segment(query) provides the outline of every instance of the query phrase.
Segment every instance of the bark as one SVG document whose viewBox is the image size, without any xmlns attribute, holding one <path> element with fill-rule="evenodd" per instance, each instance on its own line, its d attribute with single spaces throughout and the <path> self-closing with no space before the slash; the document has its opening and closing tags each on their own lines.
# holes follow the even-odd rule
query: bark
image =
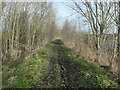
<svg viewBox="0 0 120 90">
<path fill-rule="evenodd" d="M 118 75 L 119 79 L 118 82 L 120 85 L 120 0 L 119 2 L 119 15 L 118 19 L 119 17 L 118 21 L 119 19 L 118 28 L 118 48 L 117 53 L 118 51 L 118 58 L 117 56 L 118 62 Z"/>
</svg>

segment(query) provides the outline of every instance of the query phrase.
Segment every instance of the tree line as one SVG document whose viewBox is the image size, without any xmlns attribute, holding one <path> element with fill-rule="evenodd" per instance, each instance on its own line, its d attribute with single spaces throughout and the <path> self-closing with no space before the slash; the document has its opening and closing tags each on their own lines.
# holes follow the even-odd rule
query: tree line
<svg viewBox="0 0 120 90">
<path fill-rule="evenodd" d="M 1 17 L 2 23 L 2 35 L 1 39 L 2 41 L 2 45 L 1 59 L 2 57 L 3 64 L 8 62 L 16 60 L 18 57 L 22 58 L 28 51 L 29 53 L 33 50 L 38 49 L 46 42 L 51 41 L 54 37 L 54 31 L 56 30 L 55 15 L 54 9 L 53 7 L 53 3 L 40 2 L 38 3 L 18 3 L 20 2 L 12 3 L 13 2 L 5 3 L 3 1 L 2 6 L 2 13 Z"/>
</svg>

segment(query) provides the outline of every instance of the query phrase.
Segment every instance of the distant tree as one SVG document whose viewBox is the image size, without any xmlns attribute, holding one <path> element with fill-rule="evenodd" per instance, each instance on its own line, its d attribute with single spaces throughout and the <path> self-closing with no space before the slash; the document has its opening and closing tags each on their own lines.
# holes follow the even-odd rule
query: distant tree
<svg viewBox="0 0 120 90">
<path fill-rule="evenodd" d="M 67 20 L 66 20 L 63 25 L 61 35 L 62 33 L 62 38 L 65 43 L 71 39 L 71 38 L 70 34 L 72 29 L 69 21 Z"/>
<path fill-rule="evenodd" d="M 27 44 L 27 33 L 28 33 L 28 18 L 30 18 L 28 17 L 28 12 L 27 11 L 22 11 L 22 12 L 20 12 L 20 17 L 19 17 L 19 27 L 20 27 L 20 31 L 19 31 L 19 43 L 23 44 L 21 46 L 22 55 L 24 55 L 24 52 L 25 52 L 25 46 Z M 22 46 L 23 45 L 23 46 Z"/>
</svg>

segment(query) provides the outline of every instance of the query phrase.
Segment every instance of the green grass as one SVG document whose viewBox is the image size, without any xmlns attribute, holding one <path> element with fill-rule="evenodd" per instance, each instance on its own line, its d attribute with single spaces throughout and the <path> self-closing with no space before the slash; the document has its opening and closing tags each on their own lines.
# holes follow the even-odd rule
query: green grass
<svg viewBox="0 0 120 90">
<path fill-rule="evenodd" d="M 81 80 L 79 82 L 82 86 L 92 88 L 118 88 L 118 84 L 113 80 L 110 80 L 112 79 L 108 76 L 109 74 L 110 73 L 104 70 L 98 66 L 93 62 L 92 61 L 83 59 L 83 56 L 75 53 L 74 50 L 64 45 L 62 45 L 62 47 L 65 51 L 65 54 L 70 57 L 71 57 L 72 60 L 74 64 L 77 68 L 77 69 L 80 74 Z"/>
<path fill-rule="evenodd" d="M 56 44 L 63 45 L 65 44 L 61 41 L 63 40 L 57 39 L 56 40 L 49 42 L 52 44 Z"/>
<path fill-rule="evenodd" d="M 23 63 L 24 64 L 18 65 L 15 69 L 14 67 L 14 72 L 16 76 L 16 77 L 13 83 L 11 83 L 9 87 L 24 88 L 28 88 L 32 87 L 36 85 L 39 79 L 42 75 L 43 70 L 45 70 L 46 69 L 48 65 L 48 61 L 45 60 L 41 58 L 38 58 L 38 60 L 34 59 L 36 58 L 31 58 L 30 60 Z"/>
<path fill-rule="evenodd" d="M 53 66 L 54 68 L 55 75 L 57 78 L 53 80 L 51 79 L 46 79 L 49 80 L 51 84 L 49 85 L 42 85 L 41 86 L 42 82 L 40 79 L 44 77 L 48 77 L 50 76 L 48 72 L 50 67 L 50 62 L 49 62 L 51 55 L 51 53 L 53 53 L 52 49 L 54 44 L 61 44 L 62 48 L 65 52 L 65 54 L 71 58 L 71 60 L 75 66 L 76 66 L 78 71 L 80 74 L 80 76 L 78 76 L 82 79 L 79 81 L 78 82 L 84 87 L 101 88 L 117 88 L 118 86 L 118 85 L 115 81 L 111 80 L 109 76 L 109 72 L 106 71 L 99 67 L 94 63 L 88 60 L 83 59 L 83 56 L 79 54 L 76 54 L 73 49 L 69 48 L 65 45 L 63 43 L 61 40 L 57 39 L 57 40 L 50 42 L 44 46 L 44 47 L 39 50 L 34 54 L 27 60 L 25 60 L 21 63 L 18 65 L 14 67 L 10 68 L 8 66 L 4 66 L 3 69 L 3 88 L 24 88 L 41 87 L 46 87 L 48 88 L 59 87 L 60 81 L 60 77 L 59 66 L 57 61 L 55 61 Z M 55 55 L 55 59 L 57 60 L 57 58 Z"/>
<path fill-rule="evenodd" d="M 30 59 L 24 61 L 15 67 L 10 68 L 6 66 L 2 67 L 4 68 L 3 73 L 3 88 L 30 88 L 34 87 L 39 84 L 40 78 L 46 75 L 47 74 L 47 70 L 49 66 L 49 60 L 48 60 L 50 56 L 52 46 L 54 45 L 50 43 L 47 44 L 37 52 L 30 57 Z"/>
</svg>

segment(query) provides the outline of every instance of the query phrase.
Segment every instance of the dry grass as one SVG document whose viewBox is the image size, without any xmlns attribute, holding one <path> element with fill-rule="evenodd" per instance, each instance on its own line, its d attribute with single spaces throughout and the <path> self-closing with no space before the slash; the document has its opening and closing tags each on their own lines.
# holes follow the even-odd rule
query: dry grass
<svg viewBox="0 0 120 90">
<path fill-rule="evenodd" d="M 67 44 L 65 45 L 69 46 L 69 47 L 74 49 L 77 53 L 82 54 L 85 59 L 90 60 L 94 62 L 95 62 L 95 61 L 97 57 L 96 53 L 98 52 L 94 49 L 89 47 L 88 44 L 83 43 L 85 42 L 80 42 L 78 43 L 77 41 L 77 45 L 76 47 L 76 43 L 70 41 L 65 43 Z M 110 53 L 106 52 L 102 52 L 100 56 L 98 57 L 100 58 L 98 66 L 99 65 L 109 66 L 111 57 L 112 55 Z M 116 76 L 117 74 L 118 68 L 118 64 L 116 60 L 113 60 L 113 64 L 111 68 L 110 72 L 113 72 Z"/>
</svg>

